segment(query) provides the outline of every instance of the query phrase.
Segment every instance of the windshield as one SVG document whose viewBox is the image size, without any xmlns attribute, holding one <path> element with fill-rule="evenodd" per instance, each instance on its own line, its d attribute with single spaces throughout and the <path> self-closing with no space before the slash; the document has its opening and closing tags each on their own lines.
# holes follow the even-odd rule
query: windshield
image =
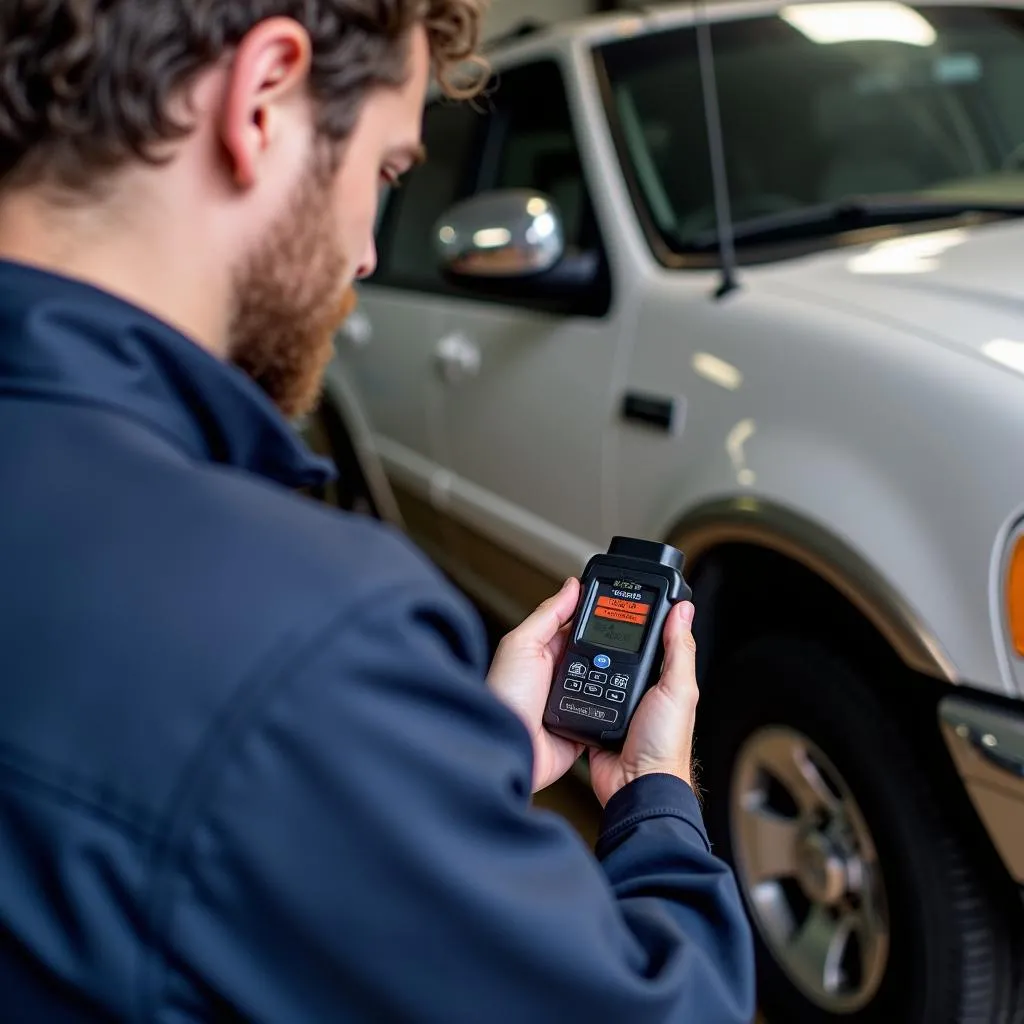
<svg viewBox="0 0 1024 1024">
<path fill-rule="evenodd" d="M 948 204 L 950 213 L 982 206 L 1024 211 L 1024 13 L 1010 8 L 917 5 L 859 0 L 855 3 L 799 4 L 769 16 L 713 24 L 712 35 L 732 217 L 737 224 L 784 223 L 788 216 L 857 197 Z M 651 223 L 669 248 L 681 253 L 704 250 L 717 227 L 696 31 L 689 27 L 616 42 L 600 50 L 610 89 L 611 111 L 626 169 Z M 840 227 L 828 216 L 795 216 L 800 237 L 836 234 Z M 757 230 L 737 233 L 737 249 L 760 242 Z M 907 222 L 906 211 L 891 203 L 893 224 Z"/>
</svg>

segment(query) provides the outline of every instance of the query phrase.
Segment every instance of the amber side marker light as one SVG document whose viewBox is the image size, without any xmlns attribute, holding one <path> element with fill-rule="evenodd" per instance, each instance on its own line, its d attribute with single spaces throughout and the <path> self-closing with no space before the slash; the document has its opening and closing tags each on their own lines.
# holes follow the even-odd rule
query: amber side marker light
<svg viewBox="0 0 1024 1024">
<path fill-rule="evenodd" d="M 1024 537 L 1020 537 L 1016 542 L 1011 559 L 1007 580 L 1007 603 L 1009 624 L 1016 652 L 1019 656 L 1024 657 Z"/>
</svg>

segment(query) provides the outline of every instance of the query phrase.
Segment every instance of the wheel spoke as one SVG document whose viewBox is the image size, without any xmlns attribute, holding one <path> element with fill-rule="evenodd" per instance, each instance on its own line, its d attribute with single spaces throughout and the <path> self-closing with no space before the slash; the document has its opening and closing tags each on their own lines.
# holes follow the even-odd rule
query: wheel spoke
<svg viewBox="0 0 1024 1024">
<path fill-rule="evenodd" d="M 867 979 L 880 975 L 884 970 L 889 948 L 889 933 L 888 922 L 877 913 L 866 907 L 849 913 L 844 923 L 851 933 L 856 935 L 860 951 L 862 976 Z"/>
<path fill-rule="evenodd" d="M 795 742 L 791 736 L 778 735 L 762 743 L 759 749 L 760 760 L 764 769 L 772 775 L 784 786 L 803 814 L 810 814 L 823 809 L 830 811 L 838 810 L 839 802 L 810 757 L 806 746 Z"/>
<path fill-rule="evenodd" d="M 843 985 L 842 964 L 843 954 L 851 934 L 852 923 L 849 918 L 835 920 L 825 907 L 815 905 L 801 929 L 796 934 L 787 949 L 791 967 L 813 990 L 836 994 Z"/>
<path fill-rule="evenodd" d="M 797 843 L 799 826 L 795 820 L 784 818 L 759 804 L 741 809 L 738 823 L 744 861 L 743 867 L 749 883 L 753 887 L 767 881 L 794 876 L 797 870 Z"/>
</svg>

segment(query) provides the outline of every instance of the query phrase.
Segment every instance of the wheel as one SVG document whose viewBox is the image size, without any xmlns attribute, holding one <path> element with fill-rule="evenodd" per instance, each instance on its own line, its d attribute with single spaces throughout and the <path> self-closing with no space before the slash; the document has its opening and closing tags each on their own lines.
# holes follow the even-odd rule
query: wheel
<svg viewBox="0 0 1024 1024">
<path fill-rule="evenodd" d="M 708 826 L 717 852 L 734 866 L 755 929 L 761 1002 L 769 1024 L 934 1024 L 1010 1022 L 1021 1016 L 1019 904 L 1008 879 L 988 879 L 978 868 L 963 829 L 945 812 L 951 799 L 931 786 L 928 773 L 858 670 L 810 641 L 791 637 L 756 640 L 732 657 L 710 683 L 707 710 L 714 720 L 699 753 L 704 769 Z M 936 729 L 934 714 L 920 728 Z"/>
<path fill-rule="evenodd" d="M 347 512 L 381 518 L 370 491 L 342 418 L 326 398 L 319 408 L 310 417 L 303 430 L 308 445 L 315 453 L 334 462 L 338 472 L 337 478 L 325 486 L 310 489 L 309 494 L 318 500 Z"/>
</svg>

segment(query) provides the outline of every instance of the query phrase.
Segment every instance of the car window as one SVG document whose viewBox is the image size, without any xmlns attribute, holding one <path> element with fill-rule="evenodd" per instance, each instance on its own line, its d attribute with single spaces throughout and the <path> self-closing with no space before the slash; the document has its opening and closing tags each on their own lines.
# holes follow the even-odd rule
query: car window
<svg viewBox="0 0 1024 1024">
<path fill-rule="evenodd" d="M 610 276 L 584 171 L 563 74 L 557 62 L 545 60 L 496 73 L 484 96 L 472 102 L 439 101 L 426 109 L 423 133 L 428 162 L 409 174 L 401 187 L 390 194 L 378 228 L 379 267 L 372 281 L 391 286 L 476 299 L 481 295 L 459 289 L 441 275 L 433 244 L 433 230 L 444 213 L 455 203 L 474 194 L 495 189 L 532 189 L 553 199 L 564 221 L 567 257 L 584 257 L 580 272 L 591 266 L 594 284 L 591 295 L 574 294 L 568 304 L 556 293 L 527 300 L 508 298 L 509 305 L 533 305 L 552 312 L 570 311 L 593 316 L 605 315 L 610 305 Z M 494 293 L 490 301 L 504 301 Z"/>
<path fill-rule="evenodd" d="M 526 188 L 539 191 L 553 199 L 563 218 L 567 246 L 572 251 L 586 251 L 600 246 L 594 213 L 586 183 L 584 168 L 563 75 L 559 65 L 552 61 L 544 61 L 511 70 L 499 76 L 493 98 L 493 132 L 491 146 L 493 170 L 485 166 L 483 186 L 504 189 Z"/>
<path fill-rule="evenodd" d="M 400 187 L 390 193 L 378 227 L 378 270 L 372 281 L 436 291 L 445 287 L 433 245 L 433 230 L 437 222 L 452 205 L 471 194 L 474 187 L 485 120 L 476 108 L 467 103 L 442 100 L 429 105 L 424 116 L 423 139 L 427 152 L 427 161 L 408 175 Z"/>
<path fill-rule="evenodd" d="M 1005 8 L 866 3 L 859 21 L 824 5 L 785 7 L 779 14 L 715 23 L 711 28 L 732 214 L 738 223 L 863 197 L 1024 204 L 1024 15 Z M 685 254 L 687 243 L 716 225 L 696 31 L 689 27 L 617 42 L 597 51 L 623 160 L 649 219 L 670 249 Z"/>
</svg>

